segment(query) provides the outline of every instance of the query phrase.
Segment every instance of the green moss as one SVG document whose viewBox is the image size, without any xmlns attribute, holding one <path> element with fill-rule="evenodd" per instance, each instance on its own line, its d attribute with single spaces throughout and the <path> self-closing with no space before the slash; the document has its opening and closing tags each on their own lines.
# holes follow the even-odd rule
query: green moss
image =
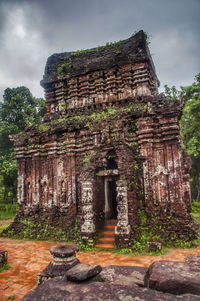
<svg viewBox="0 0 200 301">
<path fill-rule="evenodd" d="M 147 222 L 147 218 L 146 214 L 144 210 L 138 210 L 138 214 L 140 218 L 141 226 L 146 226 Z"/>
<path fill-rule="evenodd" d="M 87 164 L 86 165 L 90 164 L 91 158 L 92 160 L 92 154 L 88 154 L 90 155 L 86 154 L 83 160 L 83 164 Z"/>
<path fill-rule="evenodd" d="M 130 124 L 130 132 L 135 134 L 137 129 L 136 125 L 136 121 L 138 120 L 135 119 L 131 119 Z"/>
<path fill-rule="evenodd" d="M 40 125 L 38 128 L 40 132 L 41 131 L 44 132 L 49 130 L 50 128 L 50 126 L 46 125 L 42 124 L 44 125 Z"/>
<path fill-rule="evenodd" d="M 64 216 L 59 219 L 60 220 L 59 224 L 49 224 L 48 220 L 47 219 L 43 219 L 40 223 L 36 223 L 30 218 L 28 218 L 22 219 L 18 221 L 19 225 L 22 223 L 20 227 L 21 231 L 17 233 L 15 233 L 15 229 L 9 231 L 5 234 L 1 236 L 12 238 L 16 238 L 26 240 L 48 240 L 69 241 L 73 241 L 77 242 L 80 238 L 79 222 L 77 218 L 73 226 L 69 227 L 70 228 L 66 230 L 66 221 Z"/>
</svg>

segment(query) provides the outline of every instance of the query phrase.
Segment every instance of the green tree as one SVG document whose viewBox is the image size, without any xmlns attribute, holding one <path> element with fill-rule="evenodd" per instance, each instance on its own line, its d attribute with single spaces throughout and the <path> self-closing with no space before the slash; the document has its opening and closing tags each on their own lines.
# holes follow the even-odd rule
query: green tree
<svg viewBox="0 0 200 301">
<path fill-rule="evenodd" d="M 183 114 L 180 121 L 181 131 L 183 138 L 184 142 L 184 146 L 186 150 L 192 159 L 191 178 L 192 198 L 195 200 L 200 201 L 200 73 L 195 76 L 195 82 L 191 85 L 183 87 L 178 91 L 174 85 L 171 89 L 165 84 L 165 94 L 167 99 L 171 100 L 181 98 L 185 99 L 186 103 L 183 109 Z"/>
<path fill-rule="evenodd" d="M 31 93 L 28 88 L 24 87 L 18 87 L 16 88 L 8 88 L 4 91 L 3 100 L 0 104 L 0 178 L 1 184 L 4 188 L 4 194 L 3 199 L 7 202 L 10 194 L 13 201 L 17 200 L 16 199 L 17 175 L 17 167 L 14 150 L 13 142 L 11 141 L 9 136 L 17 133 L 23 130 L 27 127 L 35 123 L 40 123 L 45 112 L 46 108 L 44 99 L 38 98 L 33 97 Z"/>
<path fill-rule="evenodd" d="M 181 86 L 181 91 L 177 90 L 175 86 L 170 87 L 172 88 L 168 87 L 168 85 L 164 85 L 164 93 L 167 99 L 170 100 L 175 100 L 181 98 L 182 94 L 182 88 Z"/>
<path fill-rule="evenodd" d="M 183 114 L 180 122 L 182 135 L 183 135 L 184 143 L 186 151 L 188 152 L 192 159 L 191 180 L 192 196 L 194 200 L 200 201 L 200 72 L 195 78 L 195 82 L 190 86 L 182 87 L 183 95 L 187 102 L 186 103 L 183 110 Z"/>
</svg>

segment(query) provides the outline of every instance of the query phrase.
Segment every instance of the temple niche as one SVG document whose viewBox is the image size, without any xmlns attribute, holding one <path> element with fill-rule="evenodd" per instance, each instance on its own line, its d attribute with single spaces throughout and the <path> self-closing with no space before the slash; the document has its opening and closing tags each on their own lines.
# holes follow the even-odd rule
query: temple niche
<svg viewBox="0 0 200 301">
<path fill-rule="evenodd" d="M 18 165 L 18 200 L 20 207 L 12 229 L 19 229 L 20 220 L 28 219 L 35 223 L 48 223 L 51 227 L 58 226 L 67 234 L 73 232 L 75 228 L 82 240 L 91 242 L 106 221 L 115 219 L 115 241 L 118 246 L 128 246 L 139 238 L 142 227 L 148 230 L 150 239 L 157 235 L 165 240 L 178 239 L 192 239 L 195 235 L 190 214 L 191 206 L 189 178 L 189 159 L 182 148 L 179 125 L 183 102 L 175 100 L 170 102 L 157 92 L 159 84 L 143 30 L 126 40 L 87 50 L 54 54 L 48 58 L 41 86 L 45 89 L 47 111 L 42 125 L 28 129 L 14 138 Z"/>
</svg>

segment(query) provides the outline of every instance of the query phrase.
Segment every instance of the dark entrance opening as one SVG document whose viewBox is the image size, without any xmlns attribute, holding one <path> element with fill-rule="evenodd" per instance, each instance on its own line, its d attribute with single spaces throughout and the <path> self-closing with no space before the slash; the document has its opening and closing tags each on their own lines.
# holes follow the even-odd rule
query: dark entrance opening
<svg viewBox="0 0 200 301">
<path fill-rule="evenodd" d="M 114 179 L 110 178 L 105 178 L 105 218 L 106 220 L 111 219 L 117 219 L 117 202 L 116 197 L 117 199 L 116 181 Z"/>
</svg>

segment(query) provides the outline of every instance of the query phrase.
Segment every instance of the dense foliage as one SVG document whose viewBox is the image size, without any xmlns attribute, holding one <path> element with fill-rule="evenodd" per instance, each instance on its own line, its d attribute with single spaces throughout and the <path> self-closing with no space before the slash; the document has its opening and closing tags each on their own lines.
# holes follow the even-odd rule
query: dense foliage
<svg viewBox="0 0 200 301">
<path fill-rule="evenodd" d="M 180 91 L 175 88 L 175 85 L 171 88 L 165 85 L 165 93 L 168 99 L 173 100 L 181 97 L 185 99 L 186 103 L 183 110 L 183 114 L 180 122 L 181 130 L 184 142 L 184 146 L 186 150 L 192 159 L 191 178 L 192 198 L 195 200 L 200 201 L 200 73 L 195 77 L 195 81 L 191 86 L 181 87 Z"/>
<path fill-rule="evenodd" d="M 16 199 L 17 171 L 17 167 L 14 150 L 12 139 L 10 135 L 15 134 L 23 130 L 27 127 L 35 123 L 40 123 L 45 112 L 45 101 L 41 98 L 34 98 L 28 88 L 24 87 L 18 87 L 16 88 L 8 88 L 4 91 L 3 100 L 0 104 L 0 168 L 1 200 L 8 202 L 10 198 L 14 202 Z"/>
</svg>

